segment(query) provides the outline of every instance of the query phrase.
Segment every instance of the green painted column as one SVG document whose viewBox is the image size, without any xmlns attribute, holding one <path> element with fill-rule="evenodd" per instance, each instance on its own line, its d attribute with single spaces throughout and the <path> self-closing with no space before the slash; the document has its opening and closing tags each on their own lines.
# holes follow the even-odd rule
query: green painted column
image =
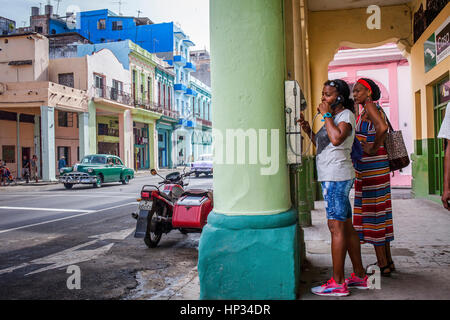
<svg viewBox="0 0 450 320">
<path fill-rule="evenodd" d="M 80 155 L 79 153 L 80 160 L 85 156 L 89 154 L 90 152 L 90 143 L 89 122 L 89 113 L 85 112 L 86 113 L 80 113 L 78 114 L 79 128 L 79 149 Z"/>
<path fill-rule="evenodd" d="M 198 265 L 201 299 L 296 299 L 299 264 L 297 211 L 291 208 L 288 167 L 286 160 L 284 108 L 284 84 L 285 62 L 282 0 L 277 0 L 210 0 L 212 80 L 212 94 L 214 98 L 213 127 L 214 145 L 214 210 L 209 216 L 200 240 Z"/>
<path fill-rule="evenodd" d="M 89 135 L 89 153 L 92 154 L 96 154 L 97 152 L 97 127 L 96 108 L 95 103 L 91 100 L 88 105 L 88 109 L 89 115 L 88 119 Z"/>
<path fill-rule="evenodd" d="M 306 185 L 306 193 L 309 210 L 314 210 L 314 192 L 313 188 L 314 170 L 314 158 L 310 156 L 308 156 L 306 161 L 307 177 L 305 181 Z"/>
<path fill-rule="evenodd" d="M 308 183 L 308 170 L 307 157 L 302 157 L 302 163 L 291 167 L 291 187 L 293 190 L 295 199 L 294 203 L 296 207 L 298 214 L 299 225 L 303 227 L 312 226 L 311 217 L 310 204 L 308 198 L 308 191 L 307 187 Z"/>
</svg>

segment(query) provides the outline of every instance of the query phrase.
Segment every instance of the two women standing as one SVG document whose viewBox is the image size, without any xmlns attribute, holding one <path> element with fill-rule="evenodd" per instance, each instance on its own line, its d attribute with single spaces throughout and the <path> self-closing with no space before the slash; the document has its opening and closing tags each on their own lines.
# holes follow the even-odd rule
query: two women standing
<svg viewBox="0 0 450 320">
<path fill-rule="evenodd" d="M 344 80 L 334 80 L 325 82 L 322 94 L 322 102 L 318 109 L 324 118 L 324 125 L 315 135 L 302 115 L 299 123 L 317 147 L 316 161 L 318 174 L 318 179 L 321 183 L 327 212 L 328 226 L 331 233 L 332 244 L 333 276 L 328 282 L 321 286 L 312 288 L 313 293 L 325 296 L 345 296 L 349 294 L 348 287 L 368 289 L 367 278 L 362 264 L 360 242 L 366 242 L 374 245 L 377 256 L 377 263 L 383 275 L 388 275 L 394 268 L 390 252 L 389 243 L 393 238 L 390 198 L 389 165 L 383 144 L 387 127 L 380 109 L 372 102 L 379 99 L 380 91 L 377 85 L 369 79 L 360 79 L 353 89 L 353 95 L 356 103 L 363 105 L 363 111 L 355 122 L 354 103 L 350 98 L 350 89 Z M 364 151 L 363 157 L 356 161 L 354 169 L 351 154 L 355 136 L 360 141 Z M 344 264 L 347 251 L 351 259 L 354 271 L 350 278 L 344 279 Z M 349 192 L 355 180 L 355 206 L 354 219 L 352 224 L 352 211 L 349 199 Z"/>
</svg>

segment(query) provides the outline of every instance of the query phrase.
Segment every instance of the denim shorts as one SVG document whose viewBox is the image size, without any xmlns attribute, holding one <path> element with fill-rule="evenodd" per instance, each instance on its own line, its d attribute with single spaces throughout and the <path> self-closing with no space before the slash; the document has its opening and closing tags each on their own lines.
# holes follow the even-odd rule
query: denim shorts
<svg viewBox="0 0 450 320">
<path fill-rule="evenodd" d="M 354 181 L 354 179 L 343 181 L 327 181 L 321 182 L 322 189 L 323 195 L 325 202 L 327 215 L 327 219 L 332 220 L 345 221 L 352 218 L 352 208 L 349 199 L 349 194 Z"/>
</svg>

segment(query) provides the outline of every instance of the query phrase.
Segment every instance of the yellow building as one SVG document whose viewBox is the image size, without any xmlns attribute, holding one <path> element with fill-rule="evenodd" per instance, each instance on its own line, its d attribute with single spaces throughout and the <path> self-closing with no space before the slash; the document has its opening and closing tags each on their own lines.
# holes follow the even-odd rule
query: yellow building
<svg viewBox="0 0 450 320">
<path fill-rule="evenodd" d="M 404 92 L 412 96 L 415 111 L 413 115 L 415 152 L 411 156 L 413 171 L 413 192 L 416 197 L 425 197 L 439 201 L 439 196 L 442 192 L 443 168 L 443 145 L 436 138 L 449 96 L 449 75 L 450 61 L 448 48 L 450 5 L 444 1 L 429 1 L 429 9 L 425 0 L 403 1 L 388 0 L 382 1 L 324 1 L 284 0 L 287 69 L 286 74 L 287 79 L 298 80 L 308 100 L 307 116 L 311 121 L 320 102 L 322 85 L 328 78 L 327 72 L 329 64 L 340 47 L 345 46 L 356 48 L 370 48 L 389 43 L 395 43 L 409 61 L 411 66 L 412 92 Z M 440 57 L 435 53 L 439 62 L 427 62 L 433 66 L 426 71 L 425 60 L 430 58 L 427 51 L 427 41 L 440 31 L 442 40 Z M 320 128 L 320 119 L 316 119 L 315 128 Z M 429 44 L 434 51 L 435 45 L 430 40 Z M 436 16 L 431 21 L 427 21 L 427 17 Z M 379 21 L 375 17 L 379 8 Z M 368 7 L 373 4 L 379 7 Z"/>
<path fill-rule="evenodd" d="M 442 154 L 435 137 L 441 120 L 443 103 L 438 95 L 440 85 L 448 80 L 450 60 L 448 56 L 448 18 L 450 14 L 450 3 L 438 0 L 372 0 L 368 1 L 340 0 L 210 0 L 211 61 L 212 93 L 215 105 L 213 116 L 216 142 L 214 172 L 214 211 L 210 213 L 199 243 L 199 259 L 200 299 L 295 299 L 298 292 L 298 279 L 304 248 L 297 222 L 308 221 L 301 216 L 300 202 L 312 202 L 295 199 L 294 193 L 301 197 L 301 191 L 289 193 L 289 182 L 295 191 L 303 184 L 311 185 L 311 160 L 307 161 L 293 182 L 286 154 L 284 92 L 284 80 L 298 80 L 307 102 L 306 116 L 311 122 L 320 103 L 323 84 L 328 78 L 328 67 L 339 47 L 370 48 L 394 42 L 410 62 L 412 74 L 412 92 L 403 93 L 413 96 L 415 102 L 414 127 L 415 152 L 413 156 L 413 185 L 416 196 L 431 196 L 438 193 L 442 177 L 438 175 L 442 161 Z M 271 131 L 271 146 L 277 146 L 277 171 L 267 174 L 267 161 L 253 163 L 219 162 L 224 134 L 231 128 L 240 130 L 253 139 L 241 153 L 250 156 L 258 138 L 255 132 Z M 427 72 L 424 65 L 426 55 L 425 42 L 434 34 L 444 33 L 437 52 L 431 55 L 437 59 L 435 65 Z M 421 6 L 428 12 L 424 15 L 420 10 Z M 319 128 L 320 118 L 314 128 Z"/>
</svg>

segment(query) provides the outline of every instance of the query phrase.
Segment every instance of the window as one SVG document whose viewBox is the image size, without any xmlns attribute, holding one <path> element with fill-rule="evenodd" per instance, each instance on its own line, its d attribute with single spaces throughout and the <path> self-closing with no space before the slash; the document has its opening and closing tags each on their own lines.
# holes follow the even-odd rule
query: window
<svg viewBox="0 0 450 320">
<path fill-rule="evenodd" d="M 119 95 L 121 95 L 123 90 L 123 83 L 119 81 L 113 79 L 112 81 L 111 98 L 113 100 L 118 100 Z"/>
<path fill-rule="evenodd" d="M 15 161 L 15 146 L 13 145 L 7 146 L 9 145 L 6 145 L 2 146 L 2 160 L 7 163 L 14 163 Z"/>
<path fill-rule="evenodd" d="M 96 93 L 98 97 L 103 97 L 104 95 L 104 77 L 100 75 L 96 74 L 94 74 L 94 79 L 95 83 Z"/>
<path fill-rule="evenodd" d="M 102 30 L 106 29 L 106 20 L 104 19 L 100 19 L 99 21 L 98 19 L 97 28 L 98 30 Z"/>
<path fill-rule="evenodd" d="M 62 111 L 58 111 L 58 126 L 61 127 L 73 127 L 73 113 L 66 112 Z"/>
<path fill-rule="evenodd" d="M 161 84 L 162 83 L 158 82 L 158 106 L 162 105 L 161 104 Z"/>
<path fill-rule="evenodd" d="M 35 32 L 38 33 L 43 33 L 43 27 L 41 26 L 35 26 Z"/>
<path fill-rule="evenodd" d="M 63 74 L 58 74 L 58 83 L 65 86 L 72 87 L 73 89 L 74 85 L 74 74 L 72 73 L 65 73 Z"/>
<path fill-rule="evenodd" d="M 171 107 L 171 87 L 169 87 L 168 94 L 168 108 L 169 110 L 173 109 Z"/>
<path fill-rule="evenodd" d="M 113 158 L 113 161 L 114 165 L 118 166 L 122 166 L 123 164 L 119 158 Z"/>
<path fill-rule="evenodd" d="M 121 21 L 113 21 L 112 24 L 112 30 L 114 31 L 119 30 L 123 30 L 123 22 Z"/>
<path fill-rule="evenodd" d="M 166 86 L 167 85 L 163 84 L 163 106 L 165 109 L 166 105 Z"/>
<path fill-rule="evenodd" d="M 152 85 L 151 79 L 149 76 L 147 79 L 147 85 L 148 89 L 147 94 L 147 99 L 150 103 L 152 99 L 151 98 L 151 93 L 152 89 L 151 91 Z"/>
</svg>

